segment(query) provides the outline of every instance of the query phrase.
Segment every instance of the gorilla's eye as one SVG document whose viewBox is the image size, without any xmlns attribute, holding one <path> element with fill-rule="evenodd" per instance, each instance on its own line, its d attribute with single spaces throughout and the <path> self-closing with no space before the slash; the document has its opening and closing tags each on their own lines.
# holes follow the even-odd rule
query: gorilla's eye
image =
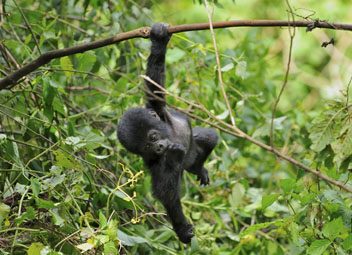
<svg viewBox="0 0 352 255">
<path fill-rule="evenodd" d="M 156 112 L 154 111 L 149 111 L 149 114 L 153 117 L 158 120 L 160 120 L 160 118 Z"/>
<path fill-rule="evenodd" d="M 156 134 L 152 134 L 150 137 L 150 139 L 153 143 L 154 142 L 157 140 L 157 135 Z"/>
</svg>

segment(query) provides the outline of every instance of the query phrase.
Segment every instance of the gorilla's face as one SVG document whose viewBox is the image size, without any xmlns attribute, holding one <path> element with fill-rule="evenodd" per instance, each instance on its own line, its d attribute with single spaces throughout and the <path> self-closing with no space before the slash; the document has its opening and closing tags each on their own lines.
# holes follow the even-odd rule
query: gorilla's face
<svg viewBox="0 0 352 255">
<path fill-rule="evenodd" d="M 154 129 L 150 129 L 147 133 L 147 134 L 144 141 L 144 148 L 142 149 L 143 153 L 142 152 L 142 157 L 146 159 L 151 159 L 155 157 L 159 157 L 165 153 L 170 143 L 170 141 L 165 134 L 162 133 L 158 130 Z"/>
</svg>

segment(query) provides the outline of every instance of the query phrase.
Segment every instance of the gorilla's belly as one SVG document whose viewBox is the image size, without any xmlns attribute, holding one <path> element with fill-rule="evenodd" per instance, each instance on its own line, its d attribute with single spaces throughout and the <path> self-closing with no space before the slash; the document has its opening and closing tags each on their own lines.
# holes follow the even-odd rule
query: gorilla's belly
<svg viewBox="0 0 352 255">
<path fill-rule="evenodd" d="M 188 151 L 190 147 L 191 130 L 187 121 L 184 117 L 173 114 L 172 117 L 172 125 L 174 137 L 173 136 L 172 142 L 182 144 L 186 149 L 186 151 Z"/>
</svg>

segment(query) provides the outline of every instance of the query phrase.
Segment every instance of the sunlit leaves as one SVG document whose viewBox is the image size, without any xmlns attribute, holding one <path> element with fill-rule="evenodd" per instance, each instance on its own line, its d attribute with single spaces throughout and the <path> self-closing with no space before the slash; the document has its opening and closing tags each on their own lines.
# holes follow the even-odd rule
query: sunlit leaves
<svg viewBox="0 0 352 255">
<path fill-rule="evenodd" d="M 69 57 L 63 57 L 61 58 L 60 59 L 60 63 L 61 67 L 64 71 L 65 75 L 69 78 L 72 76 L 72 72 L 74 69 L 73 70 L 73 65 Z"/>
<path fill-rule="evenodd" d="M 349 235 L 343 243 L 343 248 L 347 251 L 351 251 L 352 249 L 352 235 Z"/>
<path fill-rule="evenodd" d="M 34 178 L 32 178 L 31 181 L 31 186 L 33 194 L 33 195 L 37 197 L 39 194 L 41 189 L 41 185 L 38 179 Z"/>
<path fill-rule="evenodd" d="M 26 209 L 26 211 L 22 213 L 19 217 L 15 219 L 16 224 L 20 225 L 21 223 L 29 220 L 33 220 L 34 219 L 36 215 L 36 211 L 32 206 L 28 206 Z"/>
<path fill-rule="evenodd" d="M 307 250 L 307 254 L 312 255 L 319 255 L 323 254 L 323 253 L 327 248 L 330 244 L 331 242 L 329 240 L 325 239 L 321 240 L 317 240 L 312 243 Z"/>
<path fill-rule="evenodd" d="M 87 243 L 89 242 L 81 244 L 80 244 L 76 246 L 79 250 L 80 249 L 83 253 L 84 252 L 88 251 L 94 248 L 94 245 L 91 243 Z"/>
<path fill-rule="evenodd" d="M 249 75 L 248 71 L 247 70 L 247 62 L 245 61 L 241 61 L 237 63 L 236 68 L 236 75 L 240 77 L 242 79 L 246 79 Z"/>
<path fill-rule="evenodd" d="M 104 255 L 115 255 L 119 254 L 114 242 L 110 241 L 104 244 Z"/>
<path fill-rule="evenodd" d="M 41 251 L 43 250 L 45 246 L 41 243 L 35 242 L 37 243 L 32 243 L 28 249 L 27 252 L 28 255 L 41 255 Z"/>
<path fill-rule="evenodd" d="M 338 218 L 326 223 L 324 226 L 322 231 L 323 235 L 332 241 L 339 236 L 339 235 L 344 233 L 347 234 L 347 228 L 345 227 L 341 217 Z"/>
<path fill-rule="evenodd" d="M 132 246 L 137 245 L 135 244 L 145 243 L 147 242 L 144 238 L 136 236 L 132 236 L 127 234 L 124 232 L 120 230 L 118 230 L 117 233 L 118 238 L 121 242 L 123 245 Z"/>
<path fill-rule="evenodd" d="M 79 54 L 76 56 L 78 65 L 77 68 L 79 71 L 84 72 L 88 72 L 92 69 L 94 64 L 96 61 L 96 57 L 94 52 L 89 51 L 84 53 Z"/>
<path fill-rule="evenodd" d="M 221 68 L 222 73 L 223 72 L 226 72 L 234 68 L 234 63 L 230 63 L 226 65 Z"/>
<path fill-rule="evenodd" d="M 37 207 L 40 208 L 47 209 L 51 209 L 55 207 L 54 203 L 50 200 L 40 199 L 42 198 L 37 198 L 35 199 Z"/>
<path fill-rule="evenodd" d="M 3 203 L 0 203 L 0 229 L 2 229 L 2 224 L 4 220 L 8 215 L 10 211 L 10 207 L 7 205 Z"/>
<path fill-rule="evenodd" d="M 166 59 L 167 63 L 172 64 L 179 61 L 180 60 L 186 55 L 186 52 L 185 52 L 179 48 L 175 47 L 176 48 L 169 49 L 168 52 L 167 57 Z"/>
<path fill-rule="evenodd" d="M 318 117 L 313 120 L 310 130 L 310 134 L 309 136 L 312 142 L 311 148 L 317 152 L 322 152 L 327 146 L 331 146 L 334 153 L 334 160 L 339 168 L 345 160 L 352 155 L 352 130 L 350 113 L 344 102 L 337 101 L 330 104 L 328 110 L 324 112 L 320 113 Z"/>
<path fill-rule="evenodd" d="M 277 201 L 277 200 L 279 196 L 279 194 L 268 194 L 270 195 L 266 195 L 262 197 L 262 208 L 263 210 L 270 206 L 271 205 L 276 201 Z"/>
<path fill-rule="evenodd" d="M 282 179 L 281 181 L 280 179 L 279 185 L 286 194 L 290 192 L 295 186 L 296 182 L 296 180 L 292 179 Z"/>
<path fill-rule="evenodd" d="M 340 117 L 338 113 L 331 111 L 325 113 L 324 114 L 314 120 L 310 131 L 311 132 L 309 137 L 312 141 L 313 142 L 311 147 L 314 151 L 318 152 L 322 151 L 325 147 L 333 142 L 335 137 L 337 136 L 339 129 L 338 124 L 340 119 L 336 118 Z"/>
</svg>

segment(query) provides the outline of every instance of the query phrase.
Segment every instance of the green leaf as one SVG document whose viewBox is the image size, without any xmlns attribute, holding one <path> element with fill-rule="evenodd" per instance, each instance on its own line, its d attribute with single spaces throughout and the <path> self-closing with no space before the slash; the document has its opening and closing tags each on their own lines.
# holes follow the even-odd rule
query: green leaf
<svg viewBox="0 0 352 255">
<path fill-rule="evenodd" d="M 56 88 L 53 87 L 47 79 L 43 79 L 43 94 L 44 112 L 45 116 L 50 120 L 48 121 L 52 121 L 53 117 L 53 106 L 52 108 L 53 101 L 57 93 L 57 92 Z"/>
<path fill-rule="evenodd" d="M 49 200 L 45 200 L 40 198 L 36 198 L 35 200 L 37 205 L 39 208 L 50 209 L 54 208 L 55 206 L 53 202 Z"/>
<path fill-rule="evenodd" d="M 101 146 L 101 144 L 103 144 L 105 140 L 105 138 L 104 137 L 93 132 L 91 132 L 86 135 L 84 140 L 86 143 L 86 148 L 94 150 L 92 149 L 94 149 Z"/>
<path fill-rule="evenodd" d="M 64 57 L 60 58 L 60 63 L 61 67 L 64 71 L 65 74 L 68 78 L 72 76 L 72 72 L 74 69 L 73 70 L 73 65 L 69 57 L 65 56 L 67 57 Z"/>
<path fill-rule="evenodd" d="M 232 192 L 229 198 L 229 201 L 233 209 L 237 208 L 244 203 L 245 194 L 245 190 L 244 186 L 240 183 L 236 183 L 232 189 Z"/>
<path fill-rule="evenodd" d="M 350 232 L 350 235 L 344 240 L 343 244 L 343 248 L 347 251 L 348 251 L 352 250 L 352 235 Z"/>
<path fill-rule="evenodd" d="M 331 242 L 329 240 L 325 239 L 321 240 L 317 240 L 312 243 L 307 250 L 307 254 L 312 255 L 319 255 L 323 254 L 323 253 L 329 246 Z"/>
<path fill-rule="evenodd" d="M 56 187 L 58 185 L 62 183 L 65 179 L 65 174 L 61 174 L 63 175 L 55 175 L 49 178 L 45 179 L 42 181 L 43 185 L 44 188 L 48 189 L 52 189 Z"/>
<path fill-rule="evenodd" d="M 99 224 L 101 229 L 102 227 L 102 229 L 106 227 L 107 225 L 107 220 L 105 216 L 102 212 L 103 211 L 99 211 Z"/>
<path fill-rule="evenodd" d="M 277 199 L 279 196 L 279 194 L 269 194 L 271 195 L 266 195 L 262 197 L 262 210 L 266 209 L 268 207 L 274 203 Z"/>
<path fill-rule="evenodd" d="M 95 238 L 97 240 L 101 243 L 103 244 L 107 243 L 110 239 L 108 235 L 96 235 Z"/>
<path fill-rule="evenodd" d="M 321 152 L 325 147 L 333 142 L 335 137 L 339 134 L 340 122 L 341 117 L 338 111 L 336 113 L 334 110 L 330 110 L 325 112 L 313 120 L 312 125 L 310 128 L 310 133 L 309 137 L 312 142 L 311 149 L 317 152 Z"/>
<path fill-rule="evenodd" d="M 287 194 L 293 190 L 295 186 L 296 182 L 296 180 L 294 179 L 283 179 L 279 181 L 279 185 L 283 191 Z"/>
<path fill-rule="evenodd" d="M 222 120 L 226 119 L 229 115 L 229 111 L 227 110 L 224 111 L 224 112 L 216 116 L 216 118 Z"/>
<path fill-rule="evenodd" d="M 273 225 L 278 227 L 282 225 L 283 225 L 283 220 L 276 220 L 276 221 L 260 223 L 249 226 L 249 227 L 240 233 L 240 236 L 241 238 L 246 235 L 251 234 L 255 232 L 264 228 L 266 228 Z"/>
<path fill-rule="evenodd" d="M 53 152 L 56 157 L 56 165 L 64 168 L 71 169 L 76 169 L 79 165 L 71 155 L 67 153 L 60 150 L 57 150 Z"/>
<path fill-rule="evenodd" d="M 52 106 L 52 103 L 56 93 L 56 89 L 49 84 L 51 83 L 44 81 L 43 88 L 43 98 L 45 106 L 50 107 L 48 106 Z"/>
<path fill-rule="evenodd" d="M 191 214 L 191 218 L 194 220 L 199 220 L 200 219 L 202 215 L 201 212 L 192 212 Z"/>
<path fill-rule="evenodd" d="M 61 99 L 57 97 L 55 97 L 52 104 L 53 110 L 61 114 L 61 115 L 65 116 L 67 112 L 66 108 Z"/>
<path fill-rule="evenodd" d="M 83 243 L 75 246 L 77 247 L 77 248 L 83 252 L 85 252 L 94 248 L 94 245 L 90 243 Z"/>
<path fill-rule="evenodd" d="M 316 197 L 316 194 L 312 193 L 303 193 L 297 198 L 301 201 L 302 205 L 306 205 L 311 203 Z"/>
<path fill-rule="evenodd" d="M 331 146 L 334 152 L 335 153 L 334 160 L 337 164 L 339 167 L 343 162 L 343 161 L 352 155 L 352 128 L 350 123 L 348 121 L 348 127 L 344 129 L 342 134 L 340 133 L 339 137 L 333 142 Z"/>
<path fill-rule="evenodd" d="M 59 210 L 58 208 L 54 208 L 51 210 L 50 211 L 53 217 L 53 223 L 58 226 L 62 226 L 64 224 L 65 220 L 60 216 Z"/>
<path fill-rule="evenodd" d="M 7 139 L 7 135 L 5 134 L 0 134 L 0 145 L 6 141 Z"/>
<path fill-rule="evenodd" d="M 7 218 L 8 215 L 10 211 L 10 207 L 7 205 L 3 203 L 0 203 L 0 228 L 1 230 L 1 226 L 4 219 Z"/>
<path fill-rule="evenodd" d="M 137 244 L 143 243 L 147 243 L 147 240 L 141 237 L 135 236 L 131 236 L 127 234 L 120 230 L 118 230 L 117 233 L 118 238 L 121 242 L 124 245 L 129 246 L 133 246 Z"/>
<path fill-rule="evenodd" d="M 322 230 L 322 232 L 324 235 L 324 236 L 328 238 L 332 241 L 336 238 L 342 233 L 346 232 L 346 228 L 344 225 L 341 217 L 338 218 L 333 220 L 332 221 L 325 224 Z"/>
<path fill-rule="evenodd" d="M 36 178 L 31 178 L 31 185 L 32 191 L 34 196 L 37 197 L 39 194 L 41 190 L 41 185 L 38 179 Z"/>
<path fill-rule="evenodd" d="M 110 220 L 108 223 L 108 228 L 104 231 L 102 232 L 105 233 L 107 235 L 108 235 L 110 240 L 115 241 L 117 238 L 117 221 L 114 220 Z"/>
<path fill-rule="evenodd" d="M 194 253 L 199 251 L 200 250 L 197 238 L 194 236 L 191 240 L 191 252 Z"/>
<path fill-rule="evenodd" d="M 46 247 L 41 243 L 37 242 L 36 243 L 32 243 L 29 247 L 27 251 L 27 255 L 41 255 L 41 251 Z"/>
<path fill-rule="evenodd" d="M 127 91 L 129 87 L 131 84 L 131 82 L 125 77 L 120 77 L 116 83 L 116 86 L 113 88 L 118 92 L 123 92 Z"/>
<path fill-rule="evenodd" d="M 249 73 L 247 71 L 247 62 L 245 61 L 240 61 L 237 63 L 236 70 L 236 75 L 240 77 L 242 79 L 246 79 L 249 75 Z"/>
<path fill-rule="evenodd" d="M 117 255 L 118 253 L 118 251 L 115 246 L 114 242 L 110 241 L 104 244 L 104 255 Z"/>
<path fill-rule="evenodd" d="M 227 72 L 234 68 L 234 63 L 230 63 L 226 65 L 221 68 L 222 73 L 223 72 Z"/>
<path fill-rule="evenodd" d="M 84 53 L 76 55 L 77 59 L 78 65 L 78 70 L 84 72 L 90 72 L 93 67 L 96 61 L 96 56 L 94 52 L 93 51 L 89 51 Z"/>
<path fill-rule="evenodd" d="M 19 217 L 15 219 L 15 223 L 19 225 L 23 222 L 27 220 L 33 220 L 35 218 L 36 214 L 36 212 L 33 207 L 29 206 L 26 208 L 26 212 L 22 213 Z"/>
<path fill-rule="evenodd" d="M 183 58 L 186 54 L 184 51 L 176 47 L 175 48 L 169 49 L 167 53 L 166 59 L 169 64 L 171 64 L 177 62 Z"/>
<path fill-rule="evenodd" d="M 174 236 L 174 232 L 173 231 L 169 229 L 165 229 L 162 233 L 153 240 L 153 242 L 161 243 L 165 243 L 168 240 L 173 236 Z"/>
</svg>

